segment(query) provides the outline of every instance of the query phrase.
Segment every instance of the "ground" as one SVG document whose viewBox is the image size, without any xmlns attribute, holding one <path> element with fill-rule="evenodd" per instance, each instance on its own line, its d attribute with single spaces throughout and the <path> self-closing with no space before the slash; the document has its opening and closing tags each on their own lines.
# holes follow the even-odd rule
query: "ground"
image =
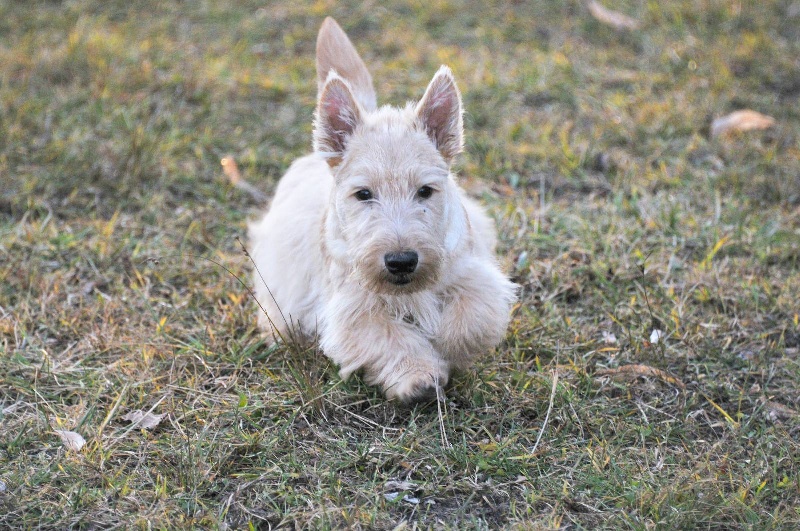
<svg viewBox="0 0 800 531">
<path fill-rule="evenodd" d="M 605 0 L 604 5 L 639 20 L 639 28 L 620 31 L 598 21 L 579 0 L 535 1 L 262 2 L 1 1 L 0 6 L 0 528 L 377 528 L 792 529 L 800 526 L 800 267 L 800 2 Z M 345 382 L 312 344 L 268 348 L 256 327 L 256 308 L 248 294 L 249 264 L 238 243 L 261 205 L 225 179 L 219 160 L 236 159 L 243 177 L 268 194 L 293 159 L 308 151 L 316 86 L 313 54 L 316 31 L 326 15 L 337 17 L 373 70 L 380 101 L 400 104 L 419 97 L 440 63 L 453 68 L 466 104 L 467 150 L 456 168 L 465 187 L 485 203 L 498 223 L 501 260 L 522 291 L 507 338 L 469 371 L 455 376 L 444 404 L 406 409 L 389 403 L 357 378 Z M 711 121 L 744 108 L 776 118 L 770 129 L 710 136 Z M 164 416 L 147 430 L 123 419 L 136 409 Z M 79 451 L 68 450 L 55 430 L 75 431 L 87 441 Z"/>
</svg>

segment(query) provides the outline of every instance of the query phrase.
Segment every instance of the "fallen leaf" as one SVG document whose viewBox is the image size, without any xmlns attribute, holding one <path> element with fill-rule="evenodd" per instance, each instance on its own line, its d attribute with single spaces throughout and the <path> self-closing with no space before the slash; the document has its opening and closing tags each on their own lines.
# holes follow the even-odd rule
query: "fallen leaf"
<svg viewBox="0 0 800 531">
<path fill-rule="evenodd" d="M 595 376 L 613 376 L 634 379 L 639 376 L 654 377 L 683 389 L 685 388 L 685 384 L 677 378 L 660 369 L 641 364 L 632 364 L 610 369 L 602 369 L 595 372 Z"/>
<path fill-rule="evenodd" d="M 151 429 L 156 427 L 161 421 L 166 414 L 159 414 L 145 413 L 140 410 L 134 410 L 122 417 L 123 420 L 131 421 L 133 427 L 144 429 Z"/>
<path fill-rule="evenodd" d="M 415 505 L 419 504 L 420 502 L 419 498 L 406 495 L 402 497 L 402 501 Z M 393 501 L 397 499 L 401 492 L 391 492 L 389 493 L 385 493 L 384 496 L 388 501 Z"/>
<path fill-rule="evenodd" d="M 388 491 L 408 491 L 413 492 L 417 490 L 418 488 L 416 484 L 412 482 L 408 481 L 394 480 L 389 480 L 384 485 L 384 489 Z"/>
<path fill-rule="evenodd" d="M 267 196 L 247 181 L 243 179 L 234 158 L 229 156 L 221 159 L 221 164 L 223 168 L 223 172 L 231 183 L 236 187 L 247 193 L 255 200 L 260 203 L 265 203 L 267 200 Z"/>
<path fill-rule="evenodd" d="M 726 116 L 716 119 L 712 122 L 710 131 L 711 137 L 715 137 L 733 132 L 743 132 L 753 130 L 763 130 L 774 126 L 776 122 L 774 118 L 752 110 L 747 109 L 736 111 Z"/>
<path fill-rule="evenodd" d="M 638 29 L 640 25 L 639 21 L 621 13 L 607 8 L 595 0 L 591 0 L 587 5 L 589 11 L 594 18 L 600 22 L 619 30 L 633 30 Z"/>
<path fill-rule="evenodd" d="M 61 430 L 53 430 L 61 439 L 65 447 L 69 450 L 76 451 L 80 451 L 81 449 L 86 443 L 85 439 L 79 434 L 73 431 Z"/>
<path fill-rule="evenodd" d="M 221 164 L 223 168 L 223 172 L 233 185 L 237 185 L 241 180 L 241 175 L 237 165 L 235 161 L 232 157 L 225 157 L 221 159 Z"/>
<path fill-rule="evenodd" d="M 391 492 L 384 492 L 384 497 L 389 501 L 394 501 L 404 492 L 414 493 L 420 490 L 417 484 L 409 481 L 399 480 L 389 480 L 384 485 L 384 489 Z M 419 498 L 404 493 L 402 501 L 415 505 L 420 503 Z"/>
<path fill-rule="evenodd" d="M 768 418 L 773 422 L 786 419 L 794 418 L 800 416 L 797 411 L 789 407 L 774 401 L 765 400 L 764 405 L 767 411 Z"/>
</svg>

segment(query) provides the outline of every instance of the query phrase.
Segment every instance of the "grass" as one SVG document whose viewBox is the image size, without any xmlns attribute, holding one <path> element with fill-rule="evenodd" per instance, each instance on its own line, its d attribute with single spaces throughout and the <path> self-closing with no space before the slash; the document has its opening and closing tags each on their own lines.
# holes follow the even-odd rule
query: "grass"
<svg viewBox="0 0 800 531">
<path fill-rule="evenodd" d="M 374 3 L 349 2 L 75 2 L 0 2 L 0 528 L 375 528 L 792 529 L 800 526 L 800 317 L 800 16 L 797 2 L 605 2 L 642 22 L 640 30 L 621 34 L 593 20 L 581 1 Z M 399 103 L 418 97 L 441 62 L 453 67 L 465 99 L 468 141 L 458 169 L 467 187 L 484 200 L 499 224 L 501 257 L 523 293 L 506 341 L 451 384 L 444 408 L 397 408 L 356 378 L 344 383 L 314 346 L 267 348 L 255 326 L 255 306 L 232 273 L 249 280 L 249 265 L 236 240 L 260 208 L 223 178 L 219 159 L 233 155 L 247 179 L 269 192 L 294 158 L 308 151 L 315 92 L 313 47 L 317 28 L 329 13 L 342 23 L 373 70 L 381 101 Z M 771 130 L 709 138 L 710 120 L 745 107 L 777 118 Z M 136 409 L 166 415 L 154 430 L 133 429 L 122 417 Z M 75 430 L 88 441 L 80 452 L 66 450 L 54 430 Z"/>
</svg>

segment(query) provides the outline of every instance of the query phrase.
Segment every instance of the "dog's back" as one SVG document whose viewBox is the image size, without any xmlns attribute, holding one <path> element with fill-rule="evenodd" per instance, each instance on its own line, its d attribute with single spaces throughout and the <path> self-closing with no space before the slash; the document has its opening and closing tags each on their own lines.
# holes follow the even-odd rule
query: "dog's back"
<svg viewBox="0 0 800 531">
<path fill-rule="evenodd" d="M 254 288 L 257 299 L 267 312 L 259 312 L 259 323 L 266 331 L 274 327 L 278 334 L 285 336 L 290 326 L 299 327 L 300 332 L 307 335 L 313 334 L 318 324 L 315 317 L 320 311 L 318 303 L 324 290 L 325 276 L 318 273 L 326 267 L 319 242 L 323 232 L 325 211 L 330 201 L 330 193 L 333 187 L 333 177 L 329 167 L 323 158 L 312 154 L 295 161 L 280 181 L 270 208 L 259 222 L 251 224 L 249 229 L 250 253 L 256 265 Z"/>
</svg>

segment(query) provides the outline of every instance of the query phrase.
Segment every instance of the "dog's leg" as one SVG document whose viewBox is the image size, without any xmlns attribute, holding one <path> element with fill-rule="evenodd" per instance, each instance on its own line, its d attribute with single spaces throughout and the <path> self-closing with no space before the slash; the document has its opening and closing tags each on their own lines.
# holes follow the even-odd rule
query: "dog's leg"
<svg viewBox="0 0 800 531">
<path fill-rule="evenodd" d="M 458 281 L 450 285 L 444 296 L 444 304 L 440 331 L 434 342 L 434 346 L 454 368 L 465 368 L 475 355 L 493 348 L 503 339 L 510 319 L 510 308 L 516 297 L 516 286 L 506 278 L 493 263 L 475 260 L 470 264 L 466 264 Z"/>
<path fill-rule="evenodd" d="M 380 385 L 387 398 L 407 402 L 415 402 L 435 397 L 437 390 L 447 384 L 450 366 L 436 351 L 428 338 L 412 323 L 393 317 L 386 311 L 364 307 L 362 298 L 346 294 L 341 294 L 330 299 L 321 333 L 320 343 L 325 354 L 340 366 L 340 375 L 344 378 L 363 368 L 366 382 L 371 385 Z"/>
</svg>

